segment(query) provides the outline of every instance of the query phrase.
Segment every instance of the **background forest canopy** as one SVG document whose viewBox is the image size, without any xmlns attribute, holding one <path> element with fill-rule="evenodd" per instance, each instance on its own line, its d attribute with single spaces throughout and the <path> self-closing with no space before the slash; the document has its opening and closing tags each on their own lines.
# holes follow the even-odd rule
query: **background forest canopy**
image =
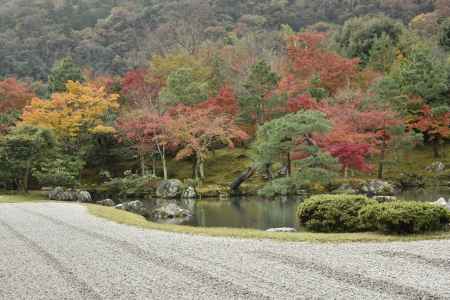
<svg viewBox="0 0 450 300">
<path fill-rule="evenodd" d="M 448 0 L 264 0 L 260 1 L 226 0 L 0 0 L 0 185 L 28 190 L 30 180 L 41 185 L 79 186 L 83 174 L 108 182 L 116 170 L 139 170 L 140 175 L 127 173 L 128 180 L 171 176 L 171 161 L 188 161 L 192 166 L 192 176 L 198 184 L 208 176 L 204 166 L 215 151 L 227 147 L 244 149 L 268 183 L 264 189 L 269 194 L 317 182 L 328 184 L 335 174 L 373 173 L 382 179 L 387 162 L 402 151 L 423 143 L 430 145 L 436 158 L 442 156 L 442 147 L 450 139 L 450 4 Z M 234 177 L 246 169 L 233 170 Z M 251 167 L 245 177 L 255 171 Z"/>
<path fill-rule="evenodd" d="M 226 38 L 241 37 L 251 32 L 262 38 L 261 32 L 277 32 L 284 23 L 297 31 L 320 22 L 342 24 L 351 17 L 373 14 L 382 14 L 400 20 L 406 25 L 416 16 L 422 14 L 428 17 L 438 6 L 445 6 L 446 0 L 263 0 L 257 1 L 247 0 L 93 0 L 0 0 L 0 77 L 13 75 L 18 77 L 45 81 L 51 68 L 57 60 L 70 55 L 78 65 L 91 68 L 94 72 L 102 74 L 123 74 L 126 70 L 147 64 L 150 55 L 163 54 L 173 48 L 183 48 L 189 51 L 196 51 L 203 43 L 221 41 Z M 272 48 L 276 45 L 266 45 Z"/>
</svg>

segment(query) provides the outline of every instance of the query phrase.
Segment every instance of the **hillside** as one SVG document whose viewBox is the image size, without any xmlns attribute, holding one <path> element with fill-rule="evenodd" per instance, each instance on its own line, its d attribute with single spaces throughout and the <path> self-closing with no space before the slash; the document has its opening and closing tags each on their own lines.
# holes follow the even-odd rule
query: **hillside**
<svg viewBox="0 0 450 300">
<path fill-rule="evenodd" d="M 321 22 L 341 24 L 351 17 L 369 14 L 383 14 L 400 20 L 406 24 L 416 15 L 432 11 L 436 1 L 358 0 L 347 1 L 335 0 L 306 0 L 302 1 L 270 0 L 257 1 L 241 0 L 124 0 L 1 0 L 0 7 L 0 78 L 14 75 L 23 78 L 29 77 L 35 80 L 46 80 L 50 69 L 57 59 L 71 55 L 79 65 L 91 68 L 95 73 L 122 74 L 128 69 L 144 65 L 152 54 L 164 53 L 169 49 L 179 47 L 192 51 L 207 41 L 221 41 L 232 33 L 243 35 L 250 31 L 259 33 L 279 30 L 282 24 L 287 24 L 296 30 Z"/>
</svg>

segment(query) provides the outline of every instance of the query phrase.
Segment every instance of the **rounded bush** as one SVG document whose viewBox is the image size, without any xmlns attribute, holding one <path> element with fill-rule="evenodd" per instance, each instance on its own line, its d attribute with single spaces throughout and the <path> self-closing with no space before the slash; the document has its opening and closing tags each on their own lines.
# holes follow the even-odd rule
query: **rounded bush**
<svg viewBox="0 0 450 300">
<path fill-rule="evenodd" d="M 298 215 L 300 224 L 311 230 L 321 232 L 353 232 L 367 230 L 366 226 L 359 220 L 359 212 L 364 206 L 377 204 L 377 202 L 361 195 L 317 195 L 308 199 L 301 204 L 298 209 Z"/>
<path fill-rule="evenodd" d="M 450 222 L 450 213 L 446 208 L 437 206 L 432 204 L 418 202 L 414 202 L 396 201 L 398 202 L 383 203 L 368 206 L 360 210 L 360 216 L 361 222 L 375 230 L 379 230 L 388 233 L 396 233 L 405 234 L 420 233 L 443 230 L 447 229 Z"/>
</svg>

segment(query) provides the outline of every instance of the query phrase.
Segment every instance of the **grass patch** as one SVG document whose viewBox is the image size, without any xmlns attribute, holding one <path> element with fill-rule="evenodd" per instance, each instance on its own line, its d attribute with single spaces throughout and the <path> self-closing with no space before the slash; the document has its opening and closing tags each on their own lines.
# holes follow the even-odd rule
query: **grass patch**
<svg viewBox="0 0 450 300">
<path fill-rule="evenodd" d="M 335 234 L 303 232 L 293 233 L 273 233 L 252 229 L 228 228 L 208 228 L 163 224 L 159 224 L 147 221 L 144 217 L 114 208 L 95 205 L 87 205 L 88 212 L 95 216 L 119 223 L 146 229 L 158 230 L 168 232 L 196 235 L 201 235 L 217 237 L 226 237 L 250 239 L 271 239 L 280 241 L 297 242 L 382 242 L 405 241 L 431 240 L 442 239 L 450 239 L 450 232 L 441 232 L 429 234 L 407 235 L 403 236 L 399 235 L 388 235 L 377 233 L 343 233 Z"/>
<path fill-rule="evenodd" d="M 27 194 L 22 193 L 12 194 L 8 194 L 0 195 L 0 204 L 3 203 L 19 203 L 26 202 L 45 201 L 46 199 L 46 195 L 42 192 L 31 192 Z"/>
</svg>

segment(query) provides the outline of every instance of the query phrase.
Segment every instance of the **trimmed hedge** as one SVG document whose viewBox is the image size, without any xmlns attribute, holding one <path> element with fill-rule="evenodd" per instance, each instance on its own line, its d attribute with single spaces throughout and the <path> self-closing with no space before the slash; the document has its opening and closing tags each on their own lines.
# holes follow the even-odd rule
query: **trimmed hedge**
<svg viewBox="0 0 450 300">
<path fill-rule="evenodd" d="M 396 202 L 384 203 L 372 205 L 362 208 L 360 212 L 360 216 L 361 222 L 373 229 L 382 231 L 386 233 L 400 233 L 405 234 L 419 233 L 443 230 L 447 229 L 450 222 L 450 212 L 445 208 L 428 203 L 414 202 L 398 201 Z"/>
<path fill-rule="evenodd" d="M 377 202 L 361 195 L 317 195 L 306 200 L 298 207 L 298 215 L 300 224 L 311 230 L 321 232 L 354 232 L 367 230 L 367 227 L 360 221 L 359 212 L 363 207 L 370 205 L 375 205 Z"/>
</svg>

